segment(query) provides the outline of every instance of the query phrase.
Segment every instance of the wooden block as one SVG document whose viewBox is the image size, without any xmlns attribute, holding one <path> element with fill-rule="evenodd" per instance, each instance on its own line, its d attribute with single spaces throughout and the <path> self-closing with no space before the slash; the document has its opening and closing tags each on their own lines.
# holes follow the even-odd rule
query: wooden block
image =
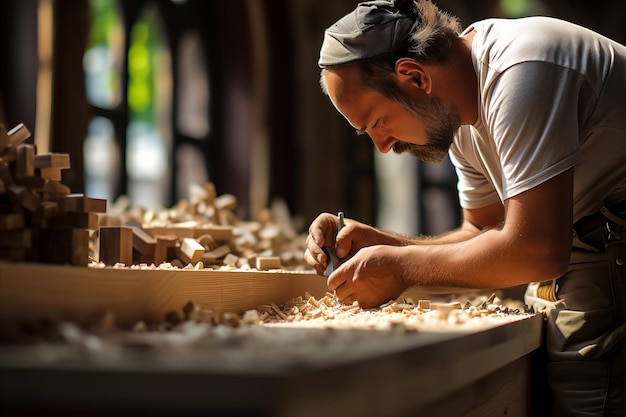
<svg viewBox="0 0 626 417">
<path fill-rule="evenodd" d="M 238 266 L 239 261 L 239 257 L 231 253 L 229 253 L 224 257 L 223 262 L 224 265 L 234 266 Z"/>
<path fill-rule="evenodd" d="M 170 254 L 168 249 L 173 248 L 175 249 L 178 243 L 178 237 L 175 235 L 160 235 L 156 236 L 155 255 L 154 254 L 155 261 L 155 265 L 159 265 L 170 260 L 171 258 Z"/>
<path fill-rule="evenodd" d="M 32 189 L 36 191 L 43 191 L 47 180 L 39 176 L 19 177 L 15 176 L 15 184 L 20 185 L 26 186 L 27 188 Z"/>
<path fill-rule="evenodd" d="M 211 265 L 221 263 L 221 259 L 223 259 L 226 255 L 230 253 L 230 247 L 227 245 L 222 245 L 212 250 L 207 252 L 202 255 L 202 261 L 204 264 Z"/>
<path fill-rule="evenodd" d="M 133 249 L 144 255 L 154 256 L 156 244 L 156 240 L 146 232 L 140 228 L 135 226 L 130 226 L 133 233 Z"/>
<path fill-rule="evenodd" d="M 280 269 L 281 267 L 280 257 L 256 257 L 256 268 L 260 270 Z"/>
<path fill-rule="evenodd" d="M 40 203 L 38 210 L 31 216 L 31 227 L 43 228 L 49 226 L 48 220 L 56 218 L 59 212 L 57 203 L 55 202 L 44 201 Z"/>
<path fill-rule="evenodd" d="M 65 169 L 70 168 L 70 158 L 69 154 L 65 153 L 48 153 L 48 154 L 35 155 L 35 168 L 39 169 L 44 168 L 54 168 Z"/>
<path fill-rule="evenodd" d="M 19 247 L 4 247 L 0 246 L 0 259 L 8 260 L 12 262 L 26 262 L 27 258 L 28 249 Z"/>
<path fill-rule="evenodd" d="M 20 144 L 29 138 L 31 135 L 28 129 L 24 125 L 22 122 L 8 132 L 7 133 L 10 142 L 10 146 L 16 147 L 19 143 Z"/>
<path fill-rule="evenodd" d="M 4 150 L 10 146 L 10 142 L 6 128 L 5 124 L 0 123 L 0 155 L 2 154 Z"/>
<path fill-rule="evenodd" d="M 35 154 L 35 148 L 33 145 L 25 144 L 20 144 L 16 149 L 16 155 L 15 176 L 16 178 L 33 177 L 35 174 L 34 162 Z"/>
<path fill-rule="evenodd" d="M 24 186 L 20 185 L 10 185 L 8 188 L 8 192 L 11 197 L 23 207 L 32 212 L 36 211 L 41 201 L 41 197 L 37 193 L 30 189 Z"/>
<path fill-rule="evenodd" d="M 231 194 L 223 194 L 216 198 L 214 203 L 216 208 L 219 210 L 232 210 L 236 209 L 237 205 L 237 200 L 235 196 Z"/>
<path fill-rule="evenodd" d="M 104 214 L 99 216 L 99 222 L 100 226 L 115 226 L 119 227 L 124 225 L 122 220 L 120 217 L 116 216 L 112 216 L 107 214 Z"/>
<path fill-rule="evenodd" d="M 204 187 L 206 194 L 206 202 L 212 206 L 217 195 L 216 189 L 214 184 L 210 182 L 204 185 Z"/>
<path fill-rule="evenodd" d="M 42 168 L 40 169 L 39 170 L 39 175 L 43 178 L 47 180 L 54 181 L 60 181 L 62 180 L 62 176 L 61 169 L 59 168 Z"/>
<path fill-rule="evenodd" d="M 31 247 L 31 229 L 19 229 L 15 230 L 3 231 L 0 235 L 0 246 L 6 247 L 10 247 L 27 248 Z"/>
<path fill-rule="evenodd" d="M 86 266 L 89 261 L 89 232 L 84 229 L 60 228 L 46 228 L 40 230 L 39 242 L 40 248 L 40 258 L 42 262 L 50 263 Z"/>
<path fill-rule="evenodd" d="M 233 238 L 234 234 L 232 226 L 208 226 L 204 227 L 191 228 L 185 227 L 162 227 L 144 228 L 144 230 L 153 236 L 173 234 L 182 238 L 184 237 L 199 238 L 204 235 L 209 235 L 217 241 L 227 241 Z"/>
<path fill-rule="evenodd" d="M 4 161 L 0 159 L 0 179 L 4 184 L 6 189 L 9 186 L 14 184 L 14 180 L 7 163 Z"/>
<path fill-rule="evenodd" d="M 43 201 L 40 205 L 39 209 L 44 217 L 46 218 L 50 218 L 54 217 L 58 215 L 59 211 L 58 203 L 51 201 Z"/>
<path fill-rule="evenodd" d="M 8 152 L 26 140 L 30 137 L 30 133 L 26 127 L 21 123 L 11 129 L 8 133 L 4 125 L 0 126 L 0 155 L 3 155 L 3 159 Z"/>
<path fill-rule="evenodd" d="M 154 264 L 154 252 L 151 254 L 143 254 L 141 253 L 137 250 L 133 248 L 133 265 L 137 265 L 144 264 L 149 265 Z"/>
<path fill-rule="evenodd" d="M 117 263 L 122 263 L 128 266 L 132 265 L 133 259 L 133 232 L 131 228 L 125 227 L 103 227 L 99 229 L 100 238 L 99 261 L 109 265 L 114 265 Z"/>
<path fill-rule="evenodd" d="M 49 198 L 46 199 L 52 199 L 59 196 L 70 195 L 71 191 L 69 187 L 59 182 L 55 181 L 46 181 L 45 185 L 43 189 L 44 192 Z"/>
<path fill-rule="evenodd" d="M 204 246 L 196 240 L 192 238 L 183 238 L 180 249 L 181 260 L 186 263 L 190 263 L 195 264 L 201 260 L 205 250 Z"/>
<path fill-rule="evenodd" d="M 69 212 L 79 212 L 106 213 L 107 203 L 107 199 L 98 199 L 87 197 L 82 194 L 75 193 L 66 195 L 54 200 L 59 202 L 61 210 Z"/>
<path fill-rule="evenodd" d="M 25 221 L 23 213 L 10 213 L 8 214 L 0 214 L 0 231 L 4 231 L 11 230 L 21 229 L 25 228 Z"/>
<path fill-rule="evenodd" d="M 54 220 L 57 226 L 61 226 L 73 228 L 80 228 L 92 230 L 97 230 L 99 226 L 99 222 L 98 215 L 94 213 L 83 213 L 65 212 L 61 212 Z"/>
<path fill-rule="evenodd" d="M 206 252 L 206 255 L 213 257 L 217 259 L 225 257 L 229 252 L 230 254 L 230 247 L 227 245 L 222 245 L 211 251 Z"/>
</svg>

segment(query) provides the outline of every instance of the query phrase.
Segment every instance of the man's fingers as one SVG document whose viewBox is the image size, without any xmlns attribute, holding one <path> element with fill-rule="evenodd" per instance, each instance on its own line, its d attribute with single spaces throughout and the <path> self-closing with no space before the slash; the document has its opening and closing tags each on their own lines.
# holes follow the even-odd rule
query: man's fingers
<svg viewBox="0 0 626 417">
<path fill-rule="evenodd" d="M 352 304 L 353 301 L 356 300 L 356 294 L 350 286 L 345 283 L 341 284 L 335 291 L 337 297 L 342 303 L 347 304 Z"/>
<path fill-rule="evenodd" d="M 311 253 L 310 249 L 307 248 L 305 251 L 303 256 L 306 263 L 313 267 L 319 275 L 323 275 L 326 267 L 324 258 L 320 263 L 319 256 L 315 256 Z"/>
</svg>

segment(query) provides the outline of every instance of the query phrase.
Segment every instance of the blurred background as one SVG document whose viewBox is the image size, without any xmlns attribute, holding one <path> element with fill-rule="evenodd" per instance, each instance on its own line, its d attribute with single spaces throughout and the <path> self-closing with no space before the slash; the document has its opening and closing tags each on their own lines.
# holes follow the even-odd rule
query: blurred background
<svg viewBox="0 0 626 417">
<path fill-rule="evenodd" d="M 214 182 L 218 194 L 230 193 L 237 197 L 239 218 L 252 220 L 275 201 L 283 200 L 303 231 L 320 212 L 344 211 L 345 215 L 393 231 L 408 234 L 433 234 L 455 227 L 460 223 L 454 173 L 449 164 L 426 164 L 407 156 L 378 154 L 367 136 L 358 136 L 320 91 L 317 60 L 324 29 L 356 6 L 356 0 L 73 0 L 4 0 L 0 5 L 0 121 L 9 129 L 22 122 L 33 133 L 29 142 L 37 144 L 37 153 L 58 152 L 70 153 L 72 168 L 64 171 L 63 182 L 75 192 L 112 201 L 125 194 L 133 205 L 151 208 L 168 207 L 187 197 L 188 185 Z M 626 1 L 535 0 L 439 0 L 436 4 L 460 18 L 463 27 L 480 18 L 549 15 L 579 23 L 625 44 L 626 40 Z"/>
</svg>

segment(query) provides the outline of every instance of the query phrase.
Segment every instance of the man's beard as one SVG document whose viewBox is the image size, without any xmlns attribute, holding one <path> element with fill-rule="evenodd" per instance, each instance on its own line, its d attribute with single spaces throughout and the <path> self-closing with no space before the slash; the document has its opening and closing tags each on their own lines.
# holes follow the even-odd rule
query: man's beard
<svg viewBox="0 0 626 417">
<path fill-rule="evenodd" d="M 403 95 L 400 102 L 414 117 L 418 118 L 424 123 L 428 141 L 426 145 L 419 145 L 411 143 L 401 142 L 395 143 L 392 148 L 395 153 L 401 153 L 406 152 L 424 161 L 439 163 L 445 159 L 453 142 L 454 135 L 460 126 L 459 116 L 453 109 L 438 98 L 433 98 L 426 102 L 417 103 L 411 97 Z"/>
</svg>

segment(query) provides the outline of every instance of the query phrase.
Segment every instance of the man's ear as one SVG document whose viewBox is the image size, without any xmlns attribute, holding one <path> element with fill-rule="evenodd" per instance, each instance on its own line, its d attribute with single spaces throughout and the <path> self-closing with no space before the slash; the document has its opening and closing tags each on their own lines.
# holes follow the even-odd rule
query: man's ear
<svg viewBox="0 0 626 417">
<path fill-rule="evenodd" d="M 395 75 L 399 86 L 404 89 L 408 88 L 412 90 L 416 88 L 427 94 L 430 94 L 432 87 L 432 80 L 429 72 L 425 66 L 413 59 L 409 58 L 401 58 L 395 62 Z"/>
</svg>

